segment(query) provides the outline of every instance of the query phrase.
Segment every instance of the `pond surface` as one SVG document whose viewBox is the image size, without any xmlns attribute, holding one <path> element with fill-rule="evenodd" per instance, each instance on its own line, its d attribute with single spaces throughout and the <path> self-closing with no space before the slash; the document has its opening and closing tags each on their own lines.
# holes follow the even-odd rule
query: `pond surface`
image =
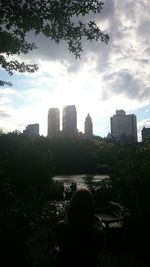
<svg viewBox="0 0 150 267">
<path fill-rule="evenodd" d="M 71 187 L 70 186 L 73 182 L 77 182 L 76 183 L 78 189 L 81 188 L 87 188 L 87 181 L 91 179 L 92 182 L 95 183 L 96 183 L 106 178 L 110 178 L 109 177 L 108 175 L 90 175 L 83 174 L 79 175 L 63 175 L 55 176 L 54 175 L 53 180 L 59 182 L 63 182 L 65 188 Z"/>
</svg>

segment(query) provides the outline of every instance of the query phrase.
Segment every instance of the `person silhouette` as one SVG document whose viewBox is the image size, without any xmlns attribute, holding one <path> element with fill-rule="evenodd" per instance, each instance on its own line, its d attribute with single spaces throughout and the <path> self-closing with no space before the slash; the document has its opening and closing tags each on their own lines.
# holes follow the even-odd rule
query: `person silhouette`
<svg viewBox="0 0 150 267">
<path fill-rule="evenodd" d="M 56 238 L 58 246 L 58 261 L 57 266 L 74 267 L 79 267 L 83 266 L 88 267 L 96 267 L 98 259 L 99 254 L 103 246 L 104 239 L 103 230 L 98 228 L 95 223 L 95 204 L 94 199 L 92 193 L 85 189 L 80 189 L 75 192 L 72 197 L 66 213 L 66 216 L 64 220 L 59 222 L 57 226 L 56 234 Z"/>
</svg>

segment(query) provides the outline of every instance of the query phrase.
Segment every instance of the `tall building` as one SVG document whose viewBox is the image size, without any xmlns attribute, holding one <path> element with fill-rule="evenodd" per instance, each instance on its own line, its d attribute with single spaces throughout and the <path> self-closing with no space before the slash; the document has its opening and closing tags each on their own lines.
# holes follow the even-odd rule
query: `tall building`
<svg viewBox="0 0 150 267">
<path fill-rule="evenodd" d="M 72 137 L 77 135 L 77 113 L 75 105 L 68 105 L 70 106 L 65 106 L 63 110 L 63 135 L 65 136 Z"/>
<path fill-rule="evenodd" d="M 93 125 L 92 120 L 88 112 L 87 118 L 86 116 L 84 127 L 85 125 L 84 129 L 85 137 L 88 138 L 92 138 L 93 134 Z"/>
<path fill-rule="evenodd" d="M 39 134 L 39 124 L 29 124 L 31 125 L 27 125 L 25 131 L 24 129 L 23 133 L 29 136 L 38 136 Z"/>
<path fill-rule="evenodd" d="M 133 140 L 137 141 L 137 125 L 136 116 L 133 114 L 127 114 L 126 116 L 126 112 L 123 110 L 116 110 L 116 114 L 112 117 L 110 118 L 111 126 L 111 134 L 113 138 L 119 139 L 123 136 L 129 137 L 135 139 Z"/>
<path fill-rule="evenodd" d="M 147 128 L 143 127 L 142 132 L 142 141 L 145 141 L 149 139 L 150 141 L 150 128 Z"/>
<path fill-rule="evenodd" d="M 58 108 L 50 108 L 48 112 L 48 137 L 51 138 L 58 136 L 60 131 L 60 112 Z"/>
</svg>

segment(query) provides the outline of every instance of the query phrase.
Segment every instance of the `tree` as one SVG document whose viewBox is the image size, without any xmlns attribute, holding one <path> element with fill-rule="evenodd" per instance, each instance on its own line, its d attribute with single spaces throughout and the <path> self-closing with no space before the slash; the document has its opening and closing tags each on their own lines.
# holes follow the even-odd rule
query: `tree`
<svg viewBox="0 0 150 267">
<path fill-rule="evenodd" d="M 69 51 L 74 54 L 76 58 L 79 57 L 82 51 L 82 38 L 92 41 L 93 40 L 104 42 L 107 44 L 109 40 L 109 35 L 102 32 L 95 21 L 87 20 L 86 15 L 92 14 L 98 14 L 102 11 L 103 3 L 99 0 L 47 0 L 8 0 L 10 1 L 1 0 L 0 5 L 0 66 L 12 76 L 13 71 L 26 72 L 30 73 L 36 71 L 39 67 L 35 64 L 26 64 L 10 58 L 14 55 L 20 55 L 21 53 L 25 54 L 34 49 L 37 48 L 35 43 L 28 43 L 26 36 L 31 30 L 35 36 L 41 33 L 58 44 L 62 40 L 67 43 Z M 0 85 L 11 84 L 4 81 L 0 81 Z"/>
</svg>

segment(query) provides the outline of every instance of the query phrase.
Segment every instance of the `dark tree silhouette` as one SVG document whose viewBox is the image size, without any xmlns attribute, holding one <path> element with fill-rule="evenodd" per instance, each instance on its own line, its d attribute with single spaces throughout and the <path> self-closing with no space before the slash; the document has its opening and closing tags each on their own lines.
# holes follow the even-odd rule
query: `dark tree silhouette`
<svg viewBox="0 0 150 267">
<path fill-rule="evenodd" d="M 37 47 L 34 43 L 29 43 L 26 39 L 26 34 L 31 31 L 32 31 L 35 36 L 42 33 L 51 40 L 58 44 L 62 40 L 66 42 L 68 45 L 69 52 L 73 53 L 76 57 L 80 57 L 82 50 L 82 38 L 84 37 L 90 41 L 94 40 L 108 43 L 109 39 L 108 34 L 103 33 L 95 21 L 91 21 L 87 18 L 84 23 L 84 17 L 88 14 L 97 14 L 101 12 L 103 4 L 101 1 L 97 0 L 93 1 L 67 0 L 43 0 L 45 1 L 37 0 L 13 0 L 9 1 L 1 0 L 0 7 L 0 66 L 4 69 L 12 76 L 13 71 L 26 72 L 35 72 L 39 67 L 35 64 L 27 64 L 14 60 L 9 59 L 10 56 L 21 53 L 25 54 Z M 4 81 L 0 81 L 0 85 L 10 84 Z"/>
</svg>

